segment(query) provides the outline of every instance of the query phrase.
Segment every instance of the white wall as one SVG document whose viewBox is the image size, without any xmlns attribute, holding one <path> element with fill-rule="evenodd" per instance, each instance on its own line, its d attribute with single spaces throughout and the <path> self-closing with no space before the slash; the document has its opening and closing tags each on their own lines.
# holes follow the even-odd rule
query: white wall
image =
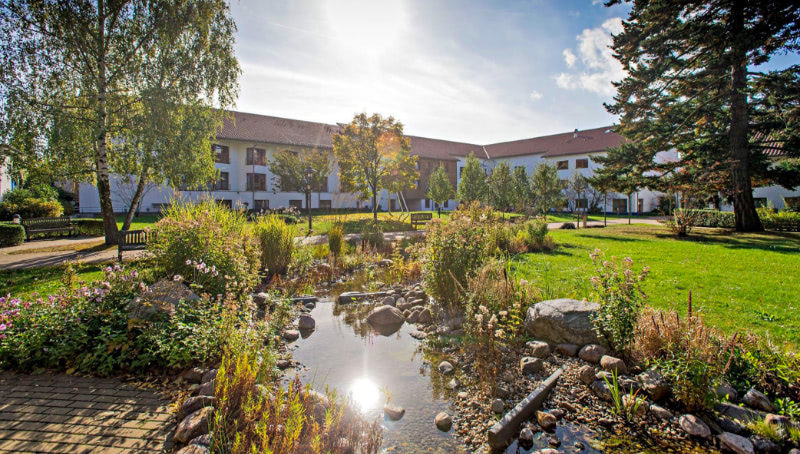
<svg viewBox="0 0 800 454">
<path fill-rule="evenodd" d="M 0 157 L 0 201 L 2 201 L 4 194 L 14 188 L 14 184 L 8 171 L 7 158 Z"/>
</svg>

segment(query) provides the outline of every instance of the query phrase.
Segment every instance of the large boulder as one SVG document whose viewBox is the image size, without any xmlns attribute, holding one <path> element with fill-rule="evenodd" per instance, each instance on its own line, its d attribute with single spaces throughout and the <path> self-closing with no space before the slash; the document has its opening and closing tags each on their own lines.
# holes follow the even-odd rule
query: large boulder
<svg viewBox="0 0 800 454">
<path fill-rule="evenodd" d="M 209 420 L 212 415 L 213 409 L 210 407 L 204 407 L 185 417 L 178 426 L 174 436 L 174 440 L 180 443 L 187 443 L 191 440 L 201 435 L 208 433 L 209 429 Z"/>
<path fill-rule="evenodd" d="M 372 325 L 401 325 L 405 320 L 402 312 L 398 309 L 396 307 L 384 305 L 376 308 L 367 316 L 367 321 Z"/>
<path fill-rule="evenodd" d="M 711 435 L 711 431 L 707 424 L 699 418 L 690 414 L 684 414 L 679 419 L 679 425 L 688 435 L 701 438 L 705 438 Z"/>
<path fill-rule="evenodd" d="M 599 340 L 594 330 L 592 317 L 600 307 L 595 303 L 587 302 L 571 299 L 545 300 L 528 308 L 525 323 L 525 327 L 529 335 L 543 341 L 553 344 L 574 344 L 581 345 L 599 343 Z"/>
<path fill-rule="evenodd" d="M 755 453 L 753 443 L 747 438 L 731 433 L 725 432 L 717 436 L 721 447 L 728 451 L 738 454 L 751 454 Z"/>
</svg>

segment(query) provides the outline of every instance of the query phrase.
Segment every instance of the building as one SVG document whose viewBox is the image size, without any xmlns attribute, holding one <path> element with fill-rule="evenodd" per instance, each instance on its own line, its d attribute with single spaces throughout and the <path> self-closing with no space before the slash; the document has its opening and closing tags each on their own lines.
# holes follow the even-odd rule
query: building
<svg viewBox="0 0 800 454">
<path fill-rule="evenodd" d="M 7 156 L 0 155 L 0 201 L 2 201 L 6 192 L 10 191 L 15 188 L 15 183 L 10 173 L 9 168 L 10 162 Z"/>
<path fill-rule="evenodd" d="M 219 179 L 206 191 L 177 191 L 164 187 L 147 188 L 140 203 L 139 211 L 156 213 L 176 196 L 191 200 L 212 198 L 228 205 L 258 210 L 284 207 L 307 208 L 303 191 L 281 190 L 267 166 L 273 154 L 282 151 L 317 150 L 332 153 L 332 135 L 340 131 L 340 126 L 232 111 L 232 117 L 225 120 L 214 144 Z M 511 167 L 524 167 L 528 176 L 539 163 L 547 162 L 557 167 L 560 179 L 567 180 L 576 172 L 589 177 L 598 166 L 591 157 L 605 154 L 607 148 L 618 146 L 623 139 L 609 126 L 487 145 L 472 144 L 413 136 L 409 136 L 412 154 L 417 156 L 420 176 L 415 189 L 404 191 L 403 197 L 410 210 L 433 210 L 435 204 L 426 197 L 429 175 L 440 165 L 444 166 L 454 187 L 457 187 L 467 157 L 471 154 L 480 159 L 488 172 L 500 161 L 507 160 Z M 586 194 L 574 201 L 577 208 L 594 207 L 611 213 L 646 213 L 656 210 L 665 195 L 644 189 L 632 195 L 608 194 L 604 200 L 598 200 L 599 194 Z M 312 193 L 311 209 L 368 208 L 371 202 L 359 200 L 358 195 L 341 191 L 336 163 L 327 182 Z M 94 185 L 82 184 L 79 191 L 80 213 L 100 213 L 99 195 Z M 112 201 L 116 212 L 127 211 L 132 189 L 115 176 L 112 180 Z M 770 187 L 755 189 L 754 196 L 770 201 L 778 208 L 784 207 L 782 197 L 799 196 L 800 192 Z M 380 209 L 399 210 L 401 205 L 394 194 L 382 191 L 377 201 Z M 677 157 L 676 151 L 665 151 L 655 159 L 671 160 Z M 452 210 L 458 203 L 450 199 L 443 208 Z"/>
</svg>

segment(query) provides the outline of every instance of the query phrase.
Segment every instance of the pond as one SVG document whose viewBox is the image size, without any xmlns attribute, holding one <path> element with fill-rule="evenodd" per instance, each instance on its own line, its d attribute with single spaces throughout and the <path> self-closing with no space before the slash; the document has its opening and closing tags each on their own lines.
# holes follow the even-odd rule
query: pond
<svg viewBox="0 0 800 454">
<path fill-rule="evenodd" d="M 438 430 L 434 424 L 434 418 L 440 412 L 454 413 L 445 397 L 446 391 L 437 376 L 431 380 L 431 369 L 419 347 L 419 342 L 408 334 L 415 330 L 414 325 L 405 324 L 395 333 L 384 335 L 372 331 L 363 319 L 370 306 L 356 303 L 341 305 L 322 300 L 311 313 L 316 322 L 316 330 L 295 342 L 294 359 L 305 367 L 297 373 L 304 383 L 311 383 L 316 390 L 324 391 L 325 387 L 336 389 L 340 395 L 350 393 L 356 403 L 370 420 L 380 418 L 384 427 L 384 451 L 400 453 L 408 452 L 453 453 L 468 452 L 465 446 L 458 441 L 455 430 L 445 433 Z M 405 415 L 400 421 L 390 421 L 383 416 L 383 407 L 388 395 L 392 404 L 405 408 Z"/>
</svg>

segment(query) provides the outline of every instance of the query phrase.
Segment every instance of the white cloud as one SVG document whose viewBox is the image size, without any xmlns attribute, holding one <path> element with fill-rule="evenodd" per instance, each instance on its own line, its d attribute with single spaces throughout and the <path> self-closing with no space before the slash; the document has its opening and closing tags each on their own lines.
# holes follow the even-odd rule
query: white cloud
<svg viewBox="0 0 800 454">
<path fill-rule="evenodd" d="M 575 63 L 577 58 L 573 52 L 569 49 L 564 49 L 563 54 L 566 63 L 569 68 L 573 67 Z"/>
<path fill-rule="evenodd" d="M 531 100 L 535 101 L 541 99 L 543 95 L 539 92 L 535 90 L 533 90 L 530 94 L 530 96 Z"/>
<path fill-rule="evenodd" d="M 616 93 L 611 81 L 621 80 L 626 75 L 621 65 L 613 56 L 610 46 L 612 42 L 612 35 L 622 32 L 622 18 L 612 18 L 607 20 L 599 27 L 583 30 L 581 34 L 576 37 L 577 41 L 578 56 L 584 68 L 578 73 L 560 73 L 555 79 L 558 86 L 565 89 L 574 90 L 583 90 L 609 96 Z M 565 49 L 564 56 L 569 68 L 574 66 L 576 57 L 569 49 Z"/>
<path fill-rule="evenodd" d="M 592 5 L 596 5 L 601 4 L 603 0 L 592 0 Z"/>
</svg>

